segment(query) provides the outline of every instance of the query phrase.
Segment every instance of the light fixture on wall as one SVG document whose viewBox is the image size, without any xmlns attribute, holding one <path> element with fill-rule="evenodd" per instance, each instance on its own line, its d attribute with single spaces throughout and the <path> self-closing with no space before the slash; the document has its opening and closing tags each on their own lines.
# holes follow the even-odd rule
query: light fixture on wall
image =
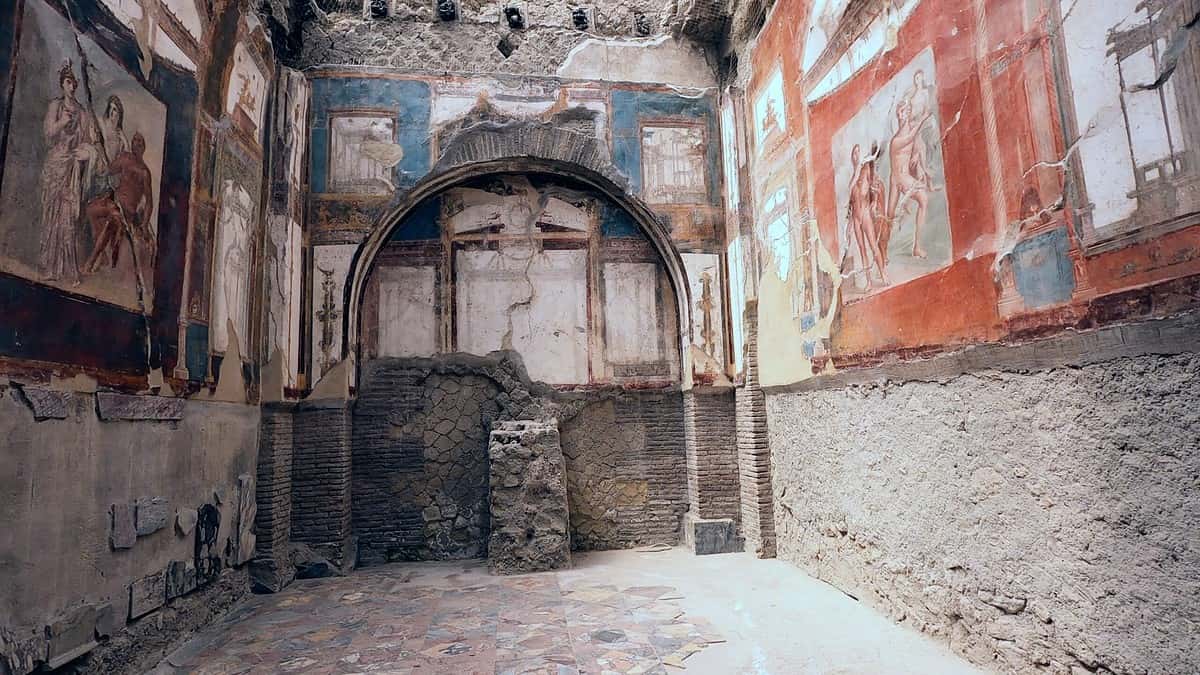
<svg viewBox="0 0 1200 675">
<path fill-rule="evenodd" d="M 437 14 L 442 21 L 455 21 L 458 17 L 458 9 L 455 0 L 437 0 Z"/>
<path fill-rule="evenodd" d="M 580 7 L 576 7 L 571 11 L 573 26 L 580 31 L 587 31 L 591 26 L 591 21 L 587 9 Z"/>
<path fill-rule="evenodd" d="M 371 17 L 378 19 L 387 17 L 389 12 L 388 0 L 369 0 L 368 6 Z"/>
<path fill-rule="evenodd" d="M 514 5 L 510 5 L 504 8 L 504 16 L 510 28 L 517 29 L 522 29 L 526 26 L 524 17 L 519 7 Z"/>
<path fill-rule="evenodd" d="M 636 35 L 644 37 L 652 34 L 653 30 L 653 26 L 650 17 L 646 13 L 640 12 L 636 12 L 633 17 L 634 31 Z"/>
</svg>

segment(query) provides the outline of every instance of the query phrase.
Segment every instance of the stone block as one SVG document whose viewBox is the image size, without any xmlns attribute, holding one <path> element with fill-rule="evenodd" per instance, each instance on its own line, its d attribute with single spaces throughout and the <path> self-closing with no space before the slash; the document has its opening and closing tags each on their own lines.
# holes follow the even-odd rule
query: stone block
<svg viewBox="0 0 1200 675">
<path fill-rule="evenodd" d="M 169 500 L 163 497 L 156 497 L 152 498 L 140 498 L 136 500 L 136 530 L 137 536 L 147 536 L 167 526 L 171 513 Z"/>
<path fill-rule="evenodd" d="M 570 547 L 565 465 L 556 421 L 544 422 L 498 422 L 489 439 L 491 528 L 488 551 L 489 568 L 493 574 L 514 574 L 553 570 L 570 566 Z"/>
<path fill-rule="evenodd" d="M 161 571 L 136 581 L 129 585 L 130 600 L 129 605 L 129 619 L 136 619 L 149 613 L 162 606 L 165 601 L 165 586 L 164 575 Z"/>
<path fill-rule="evenodd" d="M 697 555 L 703 555 L 738 552 L 743 551 L 743 540 L 738 536 L 736 523 L 731 519 L 704 519 L 698 518 L 689 513 L 684 518 L 684 536 L 686 545 Z"/>
<path fill-rule="evenodd" d="M 198 584 L 195 566 L 192 561 L 172 561 L 168 566 L 166 576 L 166 599 L 172 599 L 186 594 L 196 589 Z"/>
<path fill-rule="evenodd" d="M 105 602 L 97 607 L 96 611 L 95 630 L 95 634 L 97 638 L 105 638 L 110 637 L 118 632 L 124 626 L 125 620 L 125 615 L 117 610 L 111 602 Z"/>
<path fill-rule="evenodd" d="M 179 510 L 176 515 L 176 527 L 177 533 L 181 536 L 186 537 L 191 535 L 194 529 L 198 519 L 198 514 L 196 510 L 191 508 L 185 508 Z"/>
<path fill-rule="evenodd" d="M 33 412 L 35 421 L 42 421 L 50 419 L 66 419 L 74 406 L 74 394 L 69 392 L 50 390 L 27 386 L 19 386 L 18 389 L 22 396 Z"/>
<path fill-rule="evenodd" d="M 296 578 L 296 568 L 289 560 L 279 561 L 272 558 L 256 558 L 250 562 L 249 575 L 252 593 L 276 593 L 281 591 Z"/>
<path fill-rule="evenodd" d="M 256 544 L 256 536 L 254 530 L 254 526 L 257 510 L 255 479 L 248 474 L 243 474 L 238 477 L 238 509 L 236 516 L 234 539 L 234 564 L 241 565 L 247 562 L 254 556 Z"/>
<path fill-rule="evenodd" d="M 96 394 L 97 412 L 102 421 L 177 421 L 182 419 L 186 401 L 182 398 L 126 395 L 113 392 L 100 392 Z"/>
<path fill-rule="evenodd" d="M 134 506 L 127 504 L 113 504 L 110 508 L 110 529 L 109 538 L 111 547 L 115 550 L 131 549 L 136 542 L 137 534 Z"/>
<path fill-rule="evenodd" d="M 96 646 L 95 633 L 97 614 L 96 607 L 92 605 L 84 605 L 50 624 L 46 629 L 48 641 L 47 654 L 47 666 L 52 669 L 62 666 L 89 652 Z"/>
</svg>

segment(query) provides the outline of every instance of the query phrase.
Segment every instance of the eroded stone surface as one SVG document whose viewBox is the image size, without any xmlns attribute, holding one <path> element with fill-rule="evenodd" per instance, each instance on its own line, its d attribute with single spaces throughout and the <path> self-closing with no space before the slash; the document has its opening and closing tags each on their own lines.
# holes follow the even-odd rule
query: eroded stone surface
<svg viewBox="0 0 1200 675">
<path fill-rule="evenodd" d="M 20 386 L 19 391 L 32 410 L 36 421 L 51 419 L 67 419 L 74 405 L 74 395 L 70 392 L 52 390 L 29 386 Z"/>
<path fill-rule="evenodd" d="M 109 538 L 110 546 L 115 550 L 130 549 L 136 542 L 137 535 L 136 518 L 136 510 L 134 506 L 129 504 L 112 504 L 110 508 L 110 529 Z"/>
<path fill-rule="evenodd" d="M 142 578 L 130 584 L 129 619 L 136 619 L 162 606 L 165 601 L 165 587 L 164 574 L 160 572 Z"/>
<path fill-rule="evenodd" d="M 565 467 L 556 420 L 547 422 L 525 421 L 499 422 L 491 432 L 488 451 L 490 459 L 490 498 L 492 529 L 488 549 L 489 569 L 496 574 L 514 574 L 559 569 L 570 565 L 570 549 Z"/>
<path fill-rule="evenodd" d="M 177 421 L 182 419 L 186 401 L 182 398 L 149 396 L 135 396 L 109 392 L 100 392 L 96 394 L 97 411 L 100 419 L 106 421 Z"/>
</svg>

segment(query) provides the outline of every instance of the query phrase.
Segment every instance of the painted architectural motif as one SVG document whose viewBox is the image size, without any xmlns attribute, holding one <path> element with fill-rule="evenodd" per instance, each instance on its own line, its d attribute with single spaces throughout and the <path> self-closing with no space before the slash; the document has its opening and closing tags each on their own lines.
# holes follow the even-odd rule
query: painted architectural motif
<svg viewBox="0 0 1200 675">
<path fill-rule="evenodd" d="M 531 377 L 555 385 L 629 382 L 665 385 L 680 377 L 673 294 L 655 250 L 635 226 L 618 225 L 620 208 L 582 186 L 539 175 L 505 175 L 449 189 L 412 213 L 397 229 L 382 253 L 368 286 L 364 311 L 365 357 L 423 356 L 460 351 L 481 355 L 505 348 L 523 354 Z M 697 256 L 697 288 L 708 285 L 707 303 L 719 302 L 717 255 Z M 721 364 L 723 327 L 711 325 L 720 316 L 719 307 L 709 313 L 709 343 L 698 348 L 713 350 L 712 363 Z"/>
</svg>

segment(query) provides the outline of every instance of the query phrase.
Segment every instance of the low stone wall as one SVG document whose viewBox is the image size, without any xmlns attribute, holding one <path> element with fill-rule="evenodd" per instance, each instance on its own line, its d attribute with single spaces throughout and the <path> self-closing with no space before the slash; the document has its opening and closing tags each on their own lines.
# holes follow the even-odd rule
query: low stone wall
<svg viewBox="0 0 1200 675">
<path fill-rule="evenodd" d="M 459 559 L 485 556 L 489 531 L 487 441 L 493 422 L 518 419 L 559 420 L 567 477 L 573 549 L 621 548 L 648 543 L 677 543 L 681 518 L 687 507 L 682 398 L 678 391 L 630 391 L 614 389 L 560 392 L 529 381 L 517 356 L 489 356 L 450 355 L 431 359 L 380 359 L 365 363 L 353 420 L 353 523 L 362 565 L 397 560 Z"/>
<path fill-rule="evenodd" d="M 779 556 L 921 630 L 943 638 L 972 661 L 1007 672 L 1200 673 L 1200 632 L 1196 631 L 1200 577 L 1200 357 L 1193 353 L 1172 356 L 1146 355 L 1029 373 L 989 371 L 926 382 L 860 384 L 834 389 L 768 395 Z"/>
</svg>

